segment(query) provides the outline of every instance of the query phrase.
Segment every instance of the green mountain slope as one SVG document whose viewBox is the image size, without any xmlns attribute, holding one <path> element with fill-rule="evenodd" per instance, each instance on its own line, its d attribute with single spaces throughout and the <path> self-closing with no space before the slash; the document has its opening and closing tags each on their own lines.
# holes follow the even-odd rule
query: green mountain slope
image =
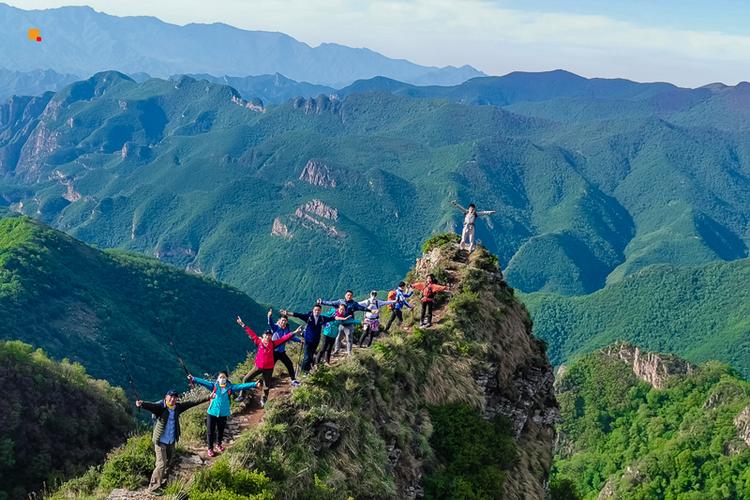
<svg viewBox="0 0 750 500">
<path fill-rule="evenodd" d="M 543 498 L 552 455 L 558 410 L 553 393 L 553 374 L 542 343 L 531 334 L 528 313 L 502 278 L 495 256 L 480 248 L 468 258 L 453 241 L 445 238 L 427 244 L 432 248 L 419 259 L 406 280 L 422 280 L 431 272 L 451 286 L 451 294 L 438 294 L 434 326 L 424 330 L 416 326 L 417 313 L 406 311 L 403 326 L 376 340 L 371 349 L 355 349 L 350 357 L 335 357 L 333 364 L 318 367 L 299 387 L 284 395 L 278 387 L 260 415 L 254 415 L 254 425 L 243 432 L 218 460 L 184 470 L 183 479 L 174 478 L 166 491 L 192 498 L 250 499 L 440 498 Z M 136 489 L 146 481 L 147 469 L 135 466 L 151 451 L 139 444 L 144 438 L 134 437 L 127 446 L 113 453 L 102 468 L 93 470 L 87 477 L 67 483 L 53 498 L 85 498 L 108 495 L 114 488 Z M 137 498 L 142 494 L 117 491 L 117 496 Z M 188 417 L 202 427 L 205 419 Z M 195 464 L 194 455 L 185 462 Z"/>
<path fill-rule="evenodd" d="M 349 287 L 362 291 L 389 288 L 406 272 L 426 236 L 460 225 L 461 215 L 447 203 L 452 198 L 497 210 L 495 217 L 478 222 L 477 237 L 500 258 L 510 283 L 522 290 L 588 294 L 654 263 L 689 265 L 747 257 L 750 215 L 750 154 L 746 132 L 676 117 L 698 105 L 710 106 L 715 92 L 608 80 L 588 80 L 568 74 L 509 75 L 500 79 L 480 79 L 436 93 L 395 92 L 404 84 L 382 79 L 365 82 L 341 97 L 298 98 L 274 107 L 244 100 L 230 87 L 184 77 L 175 81 L 151 80 L 140 83 L 110 71 L 71 85 L 54 95 L 6 106 L 0 126 L 0 198 L 12 209 L 43 220 L 87 242 L 146 253 L 173 264 L 208 274 L 269 302 L 300 306 L 321 295 L 334 295 Z M 484 102 L 545 102 L 565 98 L 605 102 L 615 111 L 623 100 L 644 107 L 644 114 L 626 115 L 601 111 L 606 119 L 571 121 L 562 116 L 524 116 Z M 484 98 L 498 92 L 507 97 L 497 101 Z M 694 96 L 694 100 L 673 97 L 674 93 Z"/>
<path fill-rule="evenodd" d="M 579 297 L 565 297 L 553 294 L 530 294 L 523 296 L 534 320 L 536 333 L 550 345 L 550 357 L 555 364 L 563 363 L 575 354 L 587 352 L 617 340 L 627 340 L 650 350 L 673 352 L 694 362 L 716 359 L 732 365 L 746 376 L 750 375 L 750 292 L 747 285 L 750 274 L 750 260 L 745 259 L 726 263 L 719 262 L 696 267 L 653 266 L 593 294 Z"/>
<path fill-rule="evenodd" d="M 92 464 L 102 461 L 111 448 L 123 442 L 135 425 L 129 405 L 122 390 L 111 387 L 107 382 L 90 378 L 82 366 L 65 361 L 60 363 L 51 360 L 40 350 L 34 351 L 30 345 L 16 341 L 0 341 L 0 499 L 26 499 L 29 492 L 41 490 L 45 484 L 50 487 L 60 481 L 81 473 Z"/>
<path fill-rule="evenodd" d="M 638 351 L 633 346 L 619 345 L 583 357 L 568 367 L 556 383 L 563 422 L 559 428 L 560 435 L 552 479 L 553 490 L 562 490 L 562 484 L 573 484 L 583 498 L 604 500 L 618 498 L 731 499 L 750 498 L 750 385 L 733 370 L 713 361 L 694 368 L 673 357 Z M 641 377 L 652 377 L 659 389 L 643 381 Z"/>
<path fill-rule="evenodd" d="M 249 324 L 261 327 L 266 322 L 262 308 L 239 291 L 203 278 L 190 275 L 152 259 L 115 252 L 101 252 L 26 217 L 0 217 L 0 324 L 0 339 L 17 339 L 42 348 L 56 359 L 66 358 L 81 363 L 94 376 L 128 388 L 129 396 L 133 397 L 120 357 L 123 352 L 142 397 L 158 397 L 172 384 L 184 386 L 184 375 L 169 345 L 170 339 L 195 373 L 214 372 L 237 363 L 252 346 L 245 336 L 238 334 L 234 319 L 238 313 L 251 318 Z"/>
</svg>

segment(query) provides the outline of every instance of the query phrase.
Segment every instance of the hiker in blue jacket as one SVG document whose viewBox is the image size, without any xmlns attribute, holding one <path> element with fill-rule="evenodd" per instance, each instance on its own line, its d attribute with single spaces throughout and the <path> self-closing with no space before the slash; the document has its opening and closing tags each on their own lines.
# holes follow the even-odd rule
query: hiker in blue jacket
<svg viewBox="0 0 750 500">
<path fill-rule="evenodd" d="M 289 374 L 291 381 L 291 385 L 295 387 L 301 385 L 296 379 L 294 365 L 286 352 L 286 343 L 283 343 L 274 349 L 275 362 L 281 361 L 284 365 Z M 282 337 L 290 332 L 287 316 L 281 315 L 279 319 L 275 324 L 273 321 L 273 309 L 269 309 L 267 317 L 269 328 L 273 333 L 272 340 L 278 340 Z M 289 341 L 302 343 L 302 340 L 294 336 Z M 303 328 L 300 327 L 295 330 L 295 335 L 301 332 Z"/>
<path fill-rule="evenodd" d="M 358 311 L 367 311 L 366 307 L 354 300 L 352 291 L 347 289 L 344 299 L 325 301 L 319 298 L 318 301 L 319 304 L 337 307 L 341 304 L 345 304 L 347 316 L 351 315 L 353 319 L 339 324 L 339 333 L 336 340 L 333 354 L 336 354 L 340 349 L 340 343 L 343 337 L 346 337 L 347 347 L 347 353 L 350 355 L 352 351 L 353 343 L 352 339 L 355 326 L 354 317 L 354 313 Z"/>
<path fill-rule="evenodd" d="M 230 396 L 236 392 L 246 389 L 255 388 L 258 384 L 254 382 L 235 384 L 229 383 L 227 371 L 220 371 L 216 381 L 211 381 L 190 375 L 188 375 L 188 380 L 204 387 L 211 391 L 211 398 L 209 406 L 207 410 L 207 417 L 206 422 L 208 431 L 207 433 L 208 449 L 207 453 L 209 457 L 213 457 L 217 454 L 214 450 L 214 444 L 216 441 L 218 452 L 224 452 L 223 442 L 224 432 L 226 427 L 227 419 L 231 415 Z"/>
<path fill-rule="evenodd" d="M 335 319 L 331 316 L 323 316 L 321 313 L 322 309 L 320 305 L 316 304 L 309 313 L 303 313 L 291 312 L 287 310 L 281 310 L 280 313 L 286 316 L 293 316 L 306 322 L 306 326 L 303 335 L 304 339 L 303 360 L 301 369 L 305 375 L 309 373 L 315 362 L 315 355 L 320 342 L 322 329 L 325 324 Z"/>
<path fill-rule="evenodd" d="M 403 313 L 402 309 L 404 306 L 410 309 L 414 308 L 408 303 L 407 299 L 413 295 L 413 290 L 405 291 L 406 283 L 401 281 L 395 291 L 394 296 L 396 303 L 389 307 L 391 310 L 391 314 L 389 319 L 384 329 L 386 334 L 393 323 L 397 318 L 399 326 L 403 323 Z"/>
</svg>

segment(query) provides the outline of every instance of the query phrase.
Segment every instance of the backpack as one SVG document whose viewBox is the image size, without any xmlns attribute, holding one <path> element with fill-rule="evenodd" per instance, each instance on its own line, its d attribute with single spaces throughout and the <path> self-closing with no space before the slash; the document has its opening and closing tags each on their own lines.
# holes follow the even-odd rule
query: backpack
<svg viewBox="0 0 750 500">
<path fill-rule="evenodd" d="M 397 296 L 396 290 L 392 290 L 388 292 L 387 299 L 388 301 L 395 300 Z M 395 305 L 391 304 L 387 306 L 389 310 L 393 310 Z"/>
<path fill-rule="evenodd" d="M 210 399 L 213 400 L 216 396 L 218 384 L 214 382 L 213 387 L 213 389 L 211 393 Z M 232 385 L 228 380 L 227 383 L 227 388 L 228 386 L 227 392 L 227 394 L 231 399 L 232 395 Z"/>
</svg>

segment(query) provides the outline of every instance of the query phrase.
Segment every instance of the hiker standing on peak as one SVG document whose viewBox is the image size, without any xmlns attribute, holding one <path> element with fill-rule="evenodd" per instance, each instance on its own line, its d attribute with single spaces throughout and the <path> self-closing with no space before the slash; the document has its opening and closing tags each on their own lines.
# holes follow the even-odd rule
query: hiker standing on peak
<svg viewBox="0 0 750 500">
<path fill-rule="evenodd" d="M 333 354 L 336 354 L 340 349 L 340 343 L 343 337 L 346 337 L 347 345 L 347 353 L 351 356 L 353 345 L 353 335 L 355 323 L 353 321 L 355 312 L 360 311 L 366 311 L 366 308 L 358 302 L 354 300 L 352 291 L 347 289 L 344 299 L 329 301 L 324 301 L 319 298 L 318 301 L 319 304 L 337 307 L 341 304 L 345 304 L 347 316 L 350 315 L 353 317 L 349 322 L 343 322 L 339 324 L 339 334 L 336 340 Z"/>
<path fill-rule="evenodd" d="M 152 437 L 156 458 L 156 463 L 149 484 L 149 492 L 155 495 L 163 495 L 163 487 L 166 481 L 165 473 L 174 454 L 175 446 L 180 436 L 180 427 L 179 418 L 183 412 L 208 400 L 208 396 L 197 400 L 187 401 L 179 401 L 178 394 L 175 390 L 169 390 L 161 401 L 155 402 L 148 402 L 138 399 L 135 403 L 138 408 L 142 408 L 152 413 L 156 417 Z"/>
<path fill-rule="evenodd" d="M 291 312 L 287 310 L 281 310 L 280 313 L 287 316 L 293 316 L 306 322 L 306 326 L 304 332 L 304 339 L 302 369 L 303 374 L 308 374 L 315 363 L 315 355 L 320 342 L 322 329 L 325 324 L 335 320 L 333 316 L 325 316 L 321 314 L 322 308 L 319 304 L 316 304 L 309 313 L 303 313 Z"/>
<path fill-rule="evenodd" d="M 475 245 L 474 239 L 475 229 L 475 221 L 478 216 L 487 216 L 495 213 L 495 210 L 485 211 L 477 211 L 476 207 L 474 203 L 469 204 L 468 208 L 465 208 L 458 204 L 454 199 L 451 204 L 457 208 L 465 214 L 461 239 L 459 246 L 460 249 L 465 249 L 465 244 L 468 245 L 468 249 L 469 253 L 473 252 Z"/>
<path fill-rule="evenodd" d="M 346 315 L 346 306 L 341 303 L 337 309 L 332 308 L 328 311 L 328 315 L 334 316 L 334 321 L 328 322 L 323 329 L 323 337 L 324 342 L 323 346 L 318 354 L 316 362 L 319 364 L 325 359 L 326 364 L 330 364 L 330 358 L 335 342 L 338 337 L 338 327 L 341 322 L 354 319 L 352 315 Z"/>
<path fill-rule="evenodd" d="M 269 328 L 273 333 L 272 340 L 276 341 L 290 332 L 288 321 L 288 317 L 282 314 L 276 323 L 273 322 L 273 310 L 270 308 L 267 315 Z M 282 344 L 275 348 L 274 354 L 275 358 L 275 362 L 281 361 L 284 365 L 290 377 L 292 386 L 295 387 L 301 385 L 296 379 L 294 364 L 286 352 L 286 344 Z M 303 343 L 300 339 L 294 336 L 290 340 L 293 342 Z M 302 331 L 301 327 L 295 331 L 295 335 Z"/>
<path fill-rule="evenodd" d="M 262 374 L 263 382 L 263 396 L 261 400 L 261 407 L 265 406 L 269 395 L 275 362 L 274 353 L 274 349 L 291 339 L 296 334 L 292 332 L 288 333 L 277 340 L 272 340 L 273 333 L 269 330 L 265 331 L 260 338 L 257 335 L 249 326 L 245 325 L 241 318 L 238 316 L 236 321 L 242 327 L 257 346 L 255 362 L 256 369 L 250 372 L 243 377 L 243 382 L 247 382 Z M 244 399 L 242 391 L 236 401 Z"/>
<path fill-rule="evenodd" d="M 419 290 L 422 292 L 421 305 L 420 326 L 427 327 L 432 326 L 432 317 L 434 301 L 434 297 L 436 293 L 448 290 L 447 286 L 436 284 L 432 275 L 429 274 L 425 282 L 421 282 L 413 283 L 412 286 L 415 290 Z"/>
<path fill-rule="evenodd" d="M 388 299 L 394 298 L 395 304 L 388 306 L 391 311 L 390 317 L 384 329 L 386 333 L 397 318 L 399 326 L 403 324 L 403 313 L 402 308 L 405 306 L 410 309 L 414 308 L 408 303 L 407 299 L 413 295 L 413 292 L 410 288 L 409 291 L 405 291 L 406 283 L 402 281 L 394 291 L 389 292 Z"/>
<path fill-rule="evenodd" d="M 208 448 L 207 455 L 212 458 L 218 453 L 214 451 L 214 443 L 216 443 L 218 452 L 224 452 L 223 442 L 224 432 L 226 427 L 227 419 L 231 413 L 231 409 L 230 396 L 236 391 L 240 391 L 246 389 L 255 388 L 258 384 L 253 382 L 238 384 L 232 384 L 228 379 L 228 374 L 224 371 L 220 371 L 215 382 L 211 381 L 191 375 L 187 376 L 188 380 L 204 387 L 211 391 L 211 401 L 207 410 L 206 427 L 207 425 L 207 442 Z"/>
<path fill-rule="evenodd" d="M 368 339 L 367 347 L 370 347 L 374 338 L 379 332 L 380 327 L 379 314 L 379 309 L 384 306 L 397 304 L 397 300 L 377 300 L 377 291 L 371 291 L 370 295 L 368 299 L 358 303 L 366 308 L 365 317 L 363 328 L 362 336 L 360 340 L 360 347 L 365 347 L 365 343 Z"/>
</svg>

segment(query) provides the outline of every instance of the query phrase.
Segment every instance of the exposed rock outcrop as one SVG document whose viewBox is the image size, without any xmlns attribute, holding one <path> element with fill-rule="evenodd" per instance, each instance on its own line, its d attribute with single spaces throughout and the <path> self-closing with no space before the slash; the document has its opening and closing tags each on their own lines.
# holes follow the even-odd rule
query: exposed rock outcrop
<svg viewBox="0 0 750 500">
<path fill-rule="evenodd" d="M 737 429 L 737 434 L 740 439 L 744 441 L 747 446 L 750 446 L 750 406 L 748 406 L 734 419 L 734 423 Z"/>
<path fill-rule="evenodd" d="M 333 171 L 325 162 L 321 160 L 312 159 L 307 162 L 299 176 L 299 180 L 310 184 L 316 186 L 334 188 L 337 186 L 337 181 Z"/>
<path fill-rule="evenodd" d="M 289 230 L 287 226 L 283 223 L 279 217 L 276 217 L 273 222 L 271 233 L 272 235 L 277 236 L 288 239 L 292 238 L 292 234 Z"/>
<path fill-rule="evenodd" d="M 612 357 L 617 358 L 631 366 L 635 375 L 640 379 L 654 387 L 660 389 L 666 386 L 671 377 L 678 375 L 685 375 L 693 372 L 694 367 L 684 359 L 671 355 L 643 351 L 639 348 L 628 343 L 619 343 L 603 349 L 604 353 Z"/>
</svg>

